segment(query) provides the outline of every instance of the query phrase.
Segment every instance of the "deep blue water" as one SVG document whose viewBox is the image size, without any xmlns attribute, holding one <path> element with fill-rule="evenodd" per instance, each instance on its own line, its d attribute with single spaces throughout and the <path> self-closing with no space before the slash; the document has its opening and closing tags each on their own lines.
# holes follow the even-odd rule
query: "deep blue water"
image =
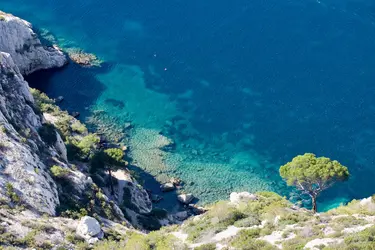
<svg viewBox="0 0 375 250">
<path fill-rule="evenodd" d="M 351 181 L 336 186 L 320 197 L 323 209 L 340 202 L 368 196 L 375 193 L 373 182 L 375 175 L 375 98 L 375 4 L 369 0 L 315 0 L 198 1 L 166 0 L 123 1 L 77 0 L 54 1 L 48 0 L 1 0 L 0 8 L 30 21 L 35 27 L 47 29 L 56 36 L 60 44 L 66 47 L 80 47 L 101 57 L 105 62 L 101 68 L 87 69 L 71 65 L 61 70 L 36 75 L 31 78 L 31 84 L 40 88 L 52 96 L 64 95 L 63 108 L 81 112 L 88 117 L 93 110 L 104 110 L 114 117 L 120 126 L 125 122 L 131 122 L 139 129 L 146 128 L 163 133 L 176 142 L 176 151 L 165 156 L 168 167 L 164 173 L 181 176 L 188 184 L 185 189 L 194 193 L 204 202 L 226 197 L 232 190 L 250 190 L 269 189 L 288 196 L 290 191 L 278 176 L 278 167 L 299 153 L 310 152 L 336 159 L 348 167 L 351 173 Z M 153 157 L 150 162 L 139 160 L 141 167 L 152 168 L 156 161 Z M 125 109 L 114 108 L 108 100 L 123 101 Z M 173 130 L 163 123 L 168 119 L 175 124 Z"/>
</svg>

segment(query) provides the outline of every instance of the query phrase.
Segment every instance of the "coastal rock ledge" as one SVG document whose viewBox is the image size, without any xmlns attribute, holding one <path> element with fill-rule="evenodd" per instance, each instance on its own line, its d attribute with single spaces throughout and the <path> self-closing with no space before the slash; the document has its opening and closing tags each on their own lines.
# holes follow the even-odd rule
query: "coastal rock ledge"
<svg viewBox="0 0 375 250">
<path fill-rule="evenodd" d="M 5 52 L 10 54 L 14 62 L 18 67 L 22 75 L 26 75 L 38 70 L 44 69 L 48 69 L 57 67 L 61 67 L 67 63 L 67 58 L 57 46 L 49 47 L 43 46 L 37 36 L 32 29 L 32 25 L 28 22 L 12 15 L 0 11 L 0 51 Z"/>
</svg>

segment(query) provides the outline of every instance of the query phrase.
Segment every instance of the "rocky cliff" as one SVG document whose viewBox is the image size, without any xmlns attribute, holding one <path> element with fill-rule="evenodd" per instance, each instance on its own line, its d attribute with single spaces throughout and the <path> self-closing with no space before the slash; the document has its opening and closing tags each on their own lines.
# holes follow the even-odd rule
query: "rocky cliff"
<svg viewBox="0 0 375 250">
<path fill-rule="evenodd" d="M 56 67 L 60 67 L 66 64 L 67 60 L 62 51 L 55 47 L 49 47 L 43 46 L 35 33 L 33 32 L 31 24 L 26 21 L 0 11 L 0 51 L 5 52 L 10 54 L 14 62 L 18 67 L 21 74 L 28 74 L 41 69 L 48 69 Z"/>
<path fill-rule="evenodd" d="M 232 193 L 229 201 L 222 201 L 200 210 L 203 214 L 188 218 L 186 210 L 175 216 L 168 215 L 165 210 L 154 210 L 148 193 L 134 180 L 124 161 L 121 170 L 110 172 L 104 168 L 103 147 L 98 136 L 89 132 L 83 124 L 56 106 L 53 100 L 37 90 L 31 90 L 22 75 L 38 70 L 63 66 L 66 60 L 62 52 L 55 48 L 43 47 L 27 22 L 11 15 L 0 12 L 0 249 L 76 249 L 175 250 L 190 249 L 203 250 L 226 249 L 327 249 L 374 249 L 375 227 L 375 197 L 360 200 L 327 212 L 315 214 L 303 208 L 299 208 L 277 194 L 265 192 L 255 194 L 243 193 Z M 149 232 L 173 221 L 173 217 L 183 218 L 184 222 Z M 191 200 L 187 194 L 178 198 L 187 205 Z M 165 189 L 175 186 L 171 183 L 161 186 Z"/>
<path fill-rule="evenodd" d="M 51 99 L 36 90 L 31 93 L 28 84 L 22 76 L 41 69 L 46 69 L 63 66 L 67 61 L 65 55 L 57 48 L 43 46 L 32 29 L 30 23 L 6 13 L 0 11 L 0 186 L 0 203 L 14 208 L 21 206 L 36 213 L 44 213 L 49 215 L 64 214 L 73 214 L 83 209 L 92 213 L 105 216 L 115 220 L 127 222 L 121 209 L 129 213 L 128 218 L 138 227 L 138 217 L 148 215 L 152 209 L 152 204 L 147 193 L 131 176 L 127 171 L 119 172 L 121 177 L 115 194 L 111 194 L 103 183 L 107 181 L 108 174 L 103 171 L 99 171 L 95 174 L 101 182 L 98 187 L 92 180 L 89 173 L 90 163 L 86 159 L 89 154 L 94 154 L 98 145 L 99 138 L 94 134 L 88 133 L 84 125 L 67 113 L 60 110 Z M 72 148 L 85 153 L 85 156 L 74 155 L 69 161 L 66 145 L 70 146 L 70 155 L 73 155 Z"/>
<path fill-rule="evenodd" d="M 10 199 L 6 194 L 12 185 L 14 194 L 29 207 L 39 211 L 53 215 L 56 207 L 59 203 L 58 196 L 55 183 L 47 172 L 46 167 L 41 158 L 43 154 L 41 153 L 43 145 L 37 131 L 41 126 L 42 119 L 33 111 L 33 98 L 29 91 L 28 84 L 24 80 L 17 65 L 13 62 L 12 58 L 8 53 L 0 52 L 0 121 L 1 125 L 0 138 L 0 167 L 0 196 L 3 202 Z"/>
</svg>

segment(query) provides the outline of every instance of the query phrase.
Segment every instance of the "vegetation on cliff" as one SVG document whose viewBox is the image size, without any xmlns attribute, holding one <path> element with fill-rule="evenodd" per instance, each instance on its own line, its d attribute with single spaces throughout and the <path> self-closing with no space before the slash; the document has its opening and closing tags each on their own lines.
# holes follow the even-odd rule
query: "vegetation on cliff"
<svg viewBox="0 0 375 250">
<path fill-rule="evenodd" d="M 326 157 L 317 157 L 311 153 L 306 153 L 306 154 L 297 156 L 290 162 L 280 167 L 280 174 L 283 179 L 285 179 L 289 186 L 294 186 L 304 194 L 310 196 L 313 206 L 313 211 L 317 212 L 317 202 L 316 200 L 320 193 L 334 185 L 336 182 L 348 180 L 349 176 L 349 172 L 347 167 L 343 166 L 337 161 L 333 161 Z"/>
</svg>

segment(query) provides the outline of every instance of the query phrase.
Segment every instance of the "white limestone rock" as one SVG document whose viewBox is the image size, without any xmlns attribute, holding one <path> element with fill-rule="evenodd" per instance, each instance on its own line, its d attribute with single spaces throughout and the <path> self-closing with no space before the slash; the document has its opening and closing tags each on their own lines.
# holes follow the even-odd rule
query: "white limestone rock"
<svg viewBox="0 0 375 250">
<path fill-rule="evenodd" d="M 257 198 L 258 197 L 254 194 L 251 194 L 247 192 L 242 192 L 238 193 L 236 192 L 232 192 L 230 195 L 230 201 L 232 204 L 236 204 L 236 205 L 242 202 L 246 202 L 256 200 Z"/>
<path fill-rule="evenodd" d="M 173 183 L 164 183 L 166 184 L 162 184 L 160 187 L 160 188 L 162 192 L 167 192 L 172 191 L 176 188 L 175 187 Z"/>
<path fill-rule="evenodd" d="M 65 145 L 59 133 L 56 132 L 56 142 L 54 146 L 57 151 L 58 152 L 60 157 L 66 162 L 68 162 L 67 155 L 67 150 Z"/>
<path fill-rule="evenodd" d="M 56 185 L 50 176 L 45 165 L 39 155 L 37 143 L 41 143 L 37 130 L 41 125 L 41 120 L 39 116 L 35 114 L 32 106 L 34 101 L 27 84 L 24 80 L 17 66 L 8 53 L 0 52 L 0 124 L 2 128 L 0 132 L 1 155 L 0 160 L 1 171 L 0 172 L 0 196 L 6 196 L 5 186 L 9 183 L 13 186 L 15 192 L 19 197 L 21 202 L 33 209 L 37 211 L 53 215 L 59 202 Z"/>
<path fill-rule="evenodd" d="M 323 238 L 321 239 L 315 239 L 310 241 L 305 245 L 304 249 L 317 250 L 321 249 L 321 247 L 322 245 L 327 246 L 334 244 L 339 244 L 343 242 L 343 239 L 337 238 Z"/>
<path fill-rule="evenodd" d="M 95 218 L 88 216 L 83 216 L 77 226 L 76 232 L 78 235 L 88 240 L 95 237 L 100 239 L 101 238 L 103 237 L 103 233 L 101 227 L 99 223 Z"/>
<path fill-rule="evenodd" d="M 178 200 L 179 201 L 184 204 L 188 204 L 193 201 L 194 197 L 192 194 L 182 194 L 177 196 Z"/>
<path fill-rule="evenodd" d="M 28 22 L 12 15 L 4 13 L 0 11 L 0 12 L 5 19 L 0 22 L 0 51 L 8 53 L 11 55 L 15 63 L 23 75 L 29 74 L 35 71 L 43 69 L 48 69 L 62 66 L 67 63 L 67 59 L 60 49 L 56 47 L 49 47 L 43 46 L 37 36 L 32 29 L 32 25 Z"/>
<path fill-rule="evenodd" d="M 129 199 L 130 195 L 130 202 L 136 207 L 139 212 L 143 214 L 147 214 L 151 212 L 152 208 L 152 203 L 148 193 L 142 186 L 138 184 L 136 180 L 132 177 L 128 171 L 121 170 L 118 170 L 111 173 L 117 180 L 118 184 L 117 188 L 118 197 L 117 204 L 121 205 L 124 199 Z M 124 189 L 128 189 L 125 195 L 124 193 Z"/>
</svg>

